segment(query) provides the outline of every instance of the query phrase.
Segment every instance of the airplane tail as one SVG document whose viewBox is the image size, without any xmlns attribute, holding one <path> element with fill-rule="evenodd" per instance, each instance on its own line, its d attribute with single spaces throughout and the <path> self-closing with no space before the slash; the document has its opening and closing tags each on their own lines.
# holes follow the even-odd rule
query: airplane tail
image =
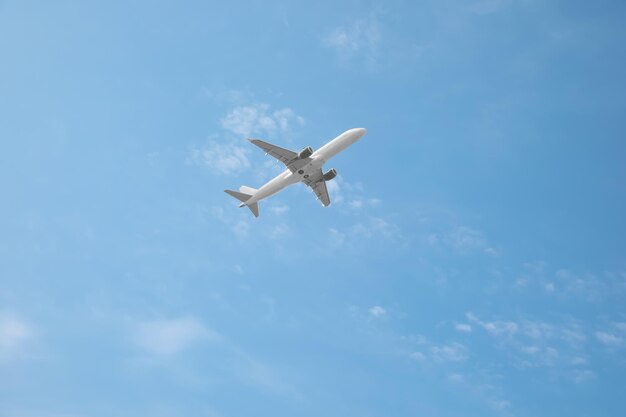
<svg viewBox="0 0 626 417">
<path fill-rule="evenodd" d="M 252 195 L 256 190 L 250 187 L 242 186 L 240 188 L 240 192 L 235 191 L 231 190 L 223 190 L 228 194 L 238 199 L 242 203 L 239 207 L 247 206 L 251 210 L 255 217 L 259 217 L 259 208 L 257 202 L 249 205 L 245 202 L 250 199 Z"/>
</svg>

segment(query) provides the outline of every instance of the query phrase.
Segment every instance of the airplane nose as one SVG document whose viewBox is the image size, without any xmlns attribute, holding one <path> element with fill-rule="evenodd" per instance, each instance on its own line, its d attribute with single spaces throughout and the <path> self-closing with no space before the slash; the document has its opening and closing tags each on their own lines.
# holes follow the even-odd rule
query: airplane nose
<svg viewBox="0 0 626 417">
<path fill-rule="evenodd" d="M 358 133 L 359 138 L 366 134 L 367 130 L 366 128 L 356 128 L 353 130 L 357 133 Z"/>
</svg>

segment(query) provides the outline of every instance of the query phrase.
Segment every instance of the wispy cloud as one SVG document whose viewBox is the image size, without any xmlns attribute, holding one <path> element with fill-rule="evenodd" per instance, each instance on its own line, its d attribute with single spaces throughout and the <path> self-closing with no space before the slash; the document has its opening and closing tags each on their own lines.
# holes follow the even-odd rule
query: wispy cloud
<svg viewBox="0 0 626 417">
<path fill-rule="evenodd" d="M 237 175 L 250 169 L 251 165 L 249 157 L 254 147 L 242 139 L 253 134 L 266 135 L 273 137 L 291 133 L 293 126 L 300 126 L 304 124 L 304 118 L 300 116 L 292 109 L 288 107 L 276 109 L 265 103 L 256 103 L 245 105 L 237 105 L 229 110 L 220 121 L 220 125 L 223 130 L 222 134 L 212 134 L 207 145 L 191 147 L 186 163 L 209 167 L 214 173 L 224 175 Z M 255 171 L 256 176 L 265 178 L 275 167 L 272 159 Z"/>
<path fill-rule="evenodd" d="M 438 233 L 430 233 L 427 237 L 426 241 L 432 246 L 444 246 L 463 253 L 478 252 L 482 252 L 493 257 L 499 255 L 499 251 L 490 244 L 487 239 L 481 231 L 467 226 L 457 226 L 446 232 Z"/>
<path fill-rule="evenodd" d="M 489 402 L 490 406 L 496 410 L 501 411 L 508 409 L 511 405 L 510 401 L 501 399 L 494 399 Z"/>
<path fill-rule="evenodd" d="M 391 241 L 402 238 L 399 227 L 380 217 L 372 216 L 344 229 L 329 228 L 328 235 L 330 244 L 336 247 L 346 245 L 356 245 L 372 239 L 385 239 Z"/>
<path fill-rule="evenodd" d="M 340 203 L 344 198 L 341 192 L 341 188 L 338 181 L 340 177 L 337 177 L 337 178 L 326 182 L 327 187 L 329 194 L 330 197 L 334 204 Z"/>
<path fill-rule="evenodd" d="M 620 290 L 618 283 L 616 283 L 609 279 L 602 279 L 598 276 L 590 273 L 578 274 L 566 269 L 560 269 L 555 274 L 557 282 L 555 288 L 560 296 L 573 296 L 580 297 L 588 301 L 599 301 L 605 297 Z"/>
<path fill-rule="evenodd" d="M 193 148 L 188 162 L 206 166 L 213 170 L 216 173 L 226 175 L 233 175 L 238 174 L 250 167 L 250 163 L 248 157 L 250 148 L 231 143 L 219 143 L 211 140 L 207 145 L 201 148 Z"/>
<path fill-rule="evenodd" d="M 484 329 L 489 333 L 496 336 L 505 336 L 510 337 L 514 335 L 518 332 L 519 328 L 518 324 L 512 321 L 502 321 L 498 320 L 494 321 L 483 321 L 470 312 L 466 314 L 466 318 L 470 321 L 475 323 Z"/>
<path fill-rule="evenodd" d="M 380 306 L 376 305 L 372 307 L 369 310 L 370 315 L 374 317 L 382 317 L 386 315 L 387 314 L 387 310 Z"/>
<path fill-rule="evenodd" d="M 417 340 L 417 344 L 419 345 L 419 349 L 415 350 L 409 354 L 409 357 L 414 360 L 420 361 L 430 359 L 436 362 L 463 362 L 469 357 L 468 348 L 463 344 L 455 342 L 443 344 L 434 343 L 428 340 L 425 337 L 421 336 Z"/>
<path fill-rule="evenodd" d="M 277 239 L 286 236 L 289 232 L 289 228 L 286 224 L 282 223 L 274 226 L 273 226 L 267 234 L 268 239 Z"/>
<path fill-rule="evenodd" d="M 447 375 L 447 381 L 457 388 L 470 393 L 478 399 L 486 403 L 491 408 L 504 415 L 508 415 L 507 411 L 512 406 L 511 402 L 504 397 L 503 389 L 497 382 L 500 376 L 491 374 L 483 370 L 476 374 L 470 372 L 462 373 L 455 372 Z"/>
<path fill-rule="evenodd" d="M 465 382 L 465 379 L 463 375 L 462 374 L 454 373 L 449 375 L 448 376 L 448 380 L 453 383 L 458 384 Z"/>
<path fill-rule="evenodd" d="M 293 383 L 285 382 L 285 376 L 277 374 L 277 370 L 258 359 L 242 347 L 230 340 L 227 336 L 217 333 L 206 326 L 199 318 L 190 315 L 175 318 L 144 321 L 139 321 L 132 326 L 131 341 L 145 356 L 133 359 L 133 364 L 139 364 L 143 366 L 162 366 L 164 362 L 168 362 L 167 369 L 173 370 L 177 375 L 187 365 L 185 361 L 171 360 L 180 357 L 193 349 L 201 349 L 205 355 L 209 355 L 215 359 L 214 378 L 232 380 L 232 378 L 261 390 L 301 398 Z M 188 369 L 185 373 L 194 373 L 194 369 Z M 263 299 L 267 302 L 273 303 L 273 299 Z"/>
<path fill-rule="evenodd" d="M 533 346 L 520 346 L 519 350 L 527 355 L 527 356 L 522 359 L 520 364 L 524 367 L 556 366 L 561 358 L 561 354 L 556 348 L 549 346 L 545 347 Z"/>
<path fill-rule="evenodd" d="M 181 352 L 200 342 L 211 340 L 217 340 L 219 336 L 204 326 L 202 322 L 191 316 L 184 317 L 141 322 L 136 325 L 133 336 L 133 339 L 136 345 L 148 353 L 160 355 L 173 355 Z"/>
<path fill-rule="evenodd" d="M 328 191 L 333 204 L 337 205 L 346 211 L 351 212 L 365 211 L 365 209 L 378 208 L 382 203 L 381 199 L 364 195 L 365 191 L 363 185 L 360 183 L 351 183 L 347 181 L 339 174 L 335 179 L 327 182 Z"/>
<path fill-rule="evenodd" d="M 232 230 L 235 235 L 241 238 L 243 238 L 247 236 L 250 228 L 250 224 L 248 222 L 241 220 L 242 221 L 238 221 L 232 225 Z"/>
<path fill-rule="evenodd" d="M 626 322 L 614 322 L 613 325 L 615 328 L 621 332 L 622 332 L 626 333 Z"/>
<path fill-rule="evenodd" d="M 344 25 L 341 25 L 335 28 L 327 35 L 323 38 L 323 45 L 334 50 L 340 62 L 345 64 L 354 59 L 360 58 L 364 60 L 367 64 L 372 65 L 376 63 L 378 52 L 382 37 L 382 25 L 374 15 L 364 18 L 356 19 Z"/>
<path fill-rule="evenodd" d="M 430 351 L 432 358 L 437 361 L 449 361 L 456 362 L 465 361 L 468 356 L 467 348 L 463 345 L 459 343 L 451 343 L 453 344 L 431 346 Z"/>
<path fill-rule="evenodd" d="M 253 134 L 269 135 L 272 136 L 278 133 L 288 133 L 293 124 L 304 125 L 304 118 L 296 114 L 295 111 L 288 107 L 276 110 L 272 110 L 270 104 L 260 103 L 243 106 L 238 106 L 232 109 L 221 121 L 222 128 L 242 136 L 249 136 Z"/>
<path fill-rule="evenodd" d="M 611 333 L 603 331 L 599 331 L 595 333 L 595 335 L 598 341 L 607 346 L 612 347 L 620 347 L 624 345 L 624 339 L 621 337 Z"/>
<path fill-rule="evenodd" d="M 534 345 L 548 341 L 557 341 L 560 343 L 566 343 L 569 348 L 576 349 L 578 348 L 586 341 L 587 337 L 576 322 L 556 324 L 552 324 L 540 321 L 524 320 L 482 320 L 473 313 L 468 312 L 465 317 L 471 322 L 484 329 L 488 334 L 501 340 L 506 340 L 510 342 L 517 340 L 524 340 L 518 346 L 523 351 L 527 353 L 533 353 L 532 349 L 525 348 L 524 346 Z"/>
<path fill-rule="evenodd" d="M 575 383 L 579 384 L 589 380 L 595 378 L 595 373 L 589 369 L 585 369 L 581 370 L 577 369 L 572 372 L 572 379 Z"/>
<path fill-rule="evenodd" d="M 371 217 L 369 221 L 353 225 L 350 229 L 350 233 L 358 237 L 371 238 L 377 236 L 381 236 L 390 239 L 399 236 L 400 232 L 399 228 L 393 224 L 390 223 L 386 220 L 379 217 Z"/>
<path fill-rule="evenodd" d="M 481 250 L 490 255 L 497 255 L 498 251 L 494 248 L 490 246 L 484 235 L 481 231 L 465 226 L 459 226 L 448 233 L 444 236 L 444 240 L 451 246 L 457 249 L 466 251 L 475 250 Z"/>
<path fill-rule="evenodd" d="M 450 245 L 462 249 L 470 249 L 483 248 L 486 244 L 486 239 L 480 231 L 464 226 L 460 226 L 448 233 L 445 238 Z"/>
<path fill-rule="evenodd" d="M 33 337 L 34 333 L 32 326 L 22 319 L 12 314 L 4 314 L 0 313 L 0 360 L 4 357 L 9 357 L 20 353 L 26 342 Z"/>
<path fill-rule="evenodd" d="M 454 326 L 456 331 L 463 333 L 469 333 L 473 330 L 472 329 L 471 325 L 463 323 L 459 323 Z"/>
<path fill-rule="evenodd" d="M 575 299 L 591 303 L 597 303 L 612 298 L 618 299 L 623 297 L 626 292 L 626 276 L 623 272 L 607 271 L 600 272 L 578 271 L 568 268 L 559 268 L 550 270 L 546 262 L 535 262 L 524 264 L 515 282 L 516 289 L 523 290 L 539 291 L 548 296 L 557 297 L 562 300 Z"/>
<path fill-rule="evenodd" d="M 571 319 L 564 323 L 548 323 L 540 321 L 524 320 L 482 320 L 472 313 L 466 313 L 466 318 L 477 326 L 485 330 L 496 342 L 495 346 L 504 351 L 514 365 L 521 368 L 548 368 L 575 383 L 581 383 L 595 377 L 594 372 L 590 370 L 585 351 L 587 337 L 581 327 L 576 321 Z M 596 332 L 596 338 L 607 347 L 619 347 L 621 342 L 619 336 L 606 332 Z"/>
<path fill-rule="evenodd" d="M 269 211 L 278 216 L 282 216 L 283 215 L 289 211 L 289 206 L 282 204 L 278 204 L 280 205 L 271 205 L 268 209 Z"/>
</svg>

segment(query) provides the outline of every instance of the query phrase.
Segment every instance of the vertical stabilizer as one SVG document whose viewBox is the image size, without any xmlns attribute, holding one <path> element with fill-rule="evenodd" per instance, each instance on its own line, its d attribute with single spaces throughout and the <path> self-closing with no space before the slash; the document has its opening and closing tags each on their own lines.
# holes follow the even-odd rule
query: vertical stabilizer
<svg viewBox="0 0 626 417">
<path fill-rule="evenodd" d="M 240 201 L 244 203 L 252 196 L 249 194 L 226 189 L 228 190 L 224 190 L 226 193 L 234 197 Z"/>
<path fill-rule="evenodd" d="M 258 202 L 257 204 L 256 202 L 252 204 L 247 207 L 251 210 L 255 217 L 259 218 L 259 211 Z"/>
</svg>

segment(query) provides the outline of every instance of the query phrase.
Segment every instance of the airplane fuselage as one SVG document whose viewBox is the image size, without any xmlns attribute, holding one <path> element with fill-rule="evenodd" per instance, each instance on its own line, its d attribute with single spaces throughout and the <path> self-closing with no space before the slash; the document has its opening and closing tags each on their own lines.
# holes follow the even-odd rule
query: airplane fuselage
<svg viewBox="0 0 626 417">
<path fill-rule="evenodd" d="M 250 205 L 258 202 L 277 193 L 286 187 L 297 182 L 306 181 L 312 175 L 322 168 L 324 164 L 334 156 L 356 142 L 366 133 L 366 129 L 362 128 L 355 128 L 346 131 L 311 154 L 309 163 L 293 172 L 289 169 L 287 169 L 262 186 L 246 201 L 242 205 Z"/>
</svg>

